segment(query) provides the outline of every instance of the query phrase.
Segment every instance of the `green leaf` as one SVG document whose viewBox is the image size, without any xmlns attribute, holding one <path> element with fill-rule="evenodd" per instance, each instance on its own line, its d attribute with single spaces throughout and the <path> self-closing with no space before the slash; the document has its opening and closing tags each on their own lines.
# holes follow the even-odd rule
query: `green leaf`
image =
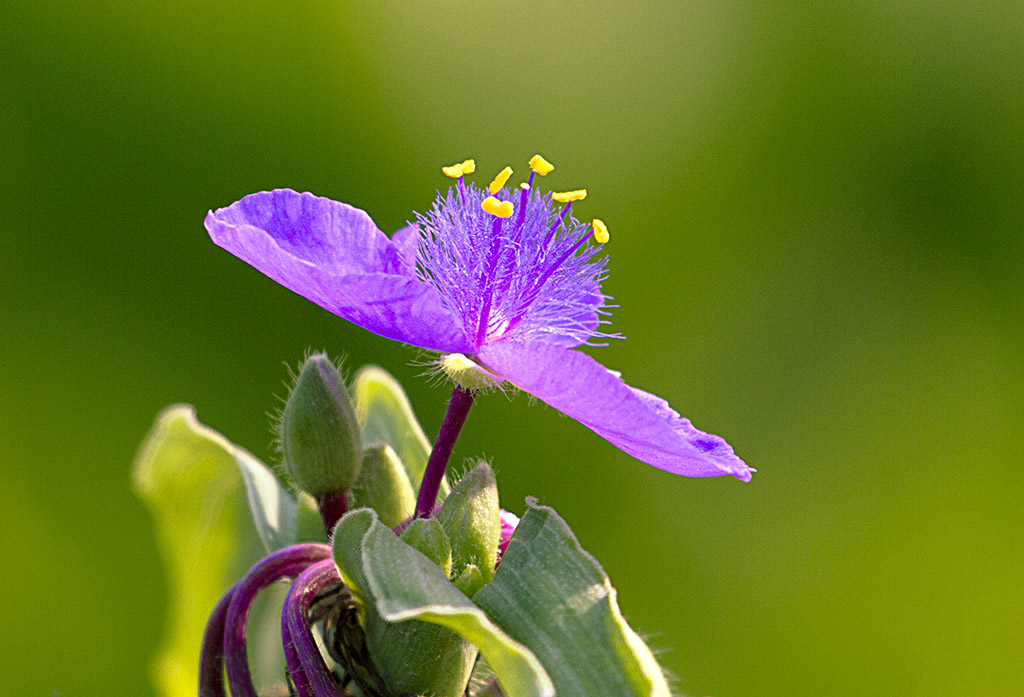
<svg viewBox="0 0 1024 697">
<path fill-rule="evenodd" d="M 176 405 L 161 412 L 138 454 L 133 469 L 133 487 L 152 513 L 159 546 L 167 572 L 171 613 L 167 633 L 154 665 L 154 676 L 160 693 L 166 697 L 182 697 L 195 694 L 200 643 L 207 618 L 223 592 L 243 574 L 263 553 L 263 548 L 288 543 L 295 536 L 295 504 L 259 461 L 214 431 L 199 424 L 192 406 Z M 251 512 L 246 503 L 246 497 L 253 505 Z"/>
<path fill-rule="evenodd" d="M 436 516 L 451 541 L 456 573 L 460 573 L 469 564 L 477 566 L 486 584 L 492 579 L 497 561 L 497 555 L 501 526 L 498 494 L 493 472 L 487 462 L 481 462 L 459 480 L 446 499 Z"/>
<path fill-rule="evenodd" d="M 378 670 L 383 674 L 381 663 L 390 662 L 393 648 L 387 630 L 433 626 L 449 634 L 456 633 L 478 647 L 490 665 L 507 697 L 551 697 L 554 689 L 541 664 L 530 650 L 510 638 L 448 580 L 444 574 L 431 560 L 396 537 L 393 532 L 378 522 L 374 512 L 364 509 L 347 514 L 335 530 L 334 544 L 335 559 L 346 582 L 359 588 L 358 594 L 366 605 L 367 642 Z M 389 685 L 397 691 L 408 690 L 418 694 L 461 695 L 469 676 L 468 669 L 454 680 L 442 670 L 432 677 L 437 683 L 425 686 Z M 437 668 L 438 645 L 404 644 L 405 671 Z M 374 616 L 383 621 L 382 628 L 374 629 Z M 371 637 L 379 632 L 378 643 L 371 643 Z"/>
<path fill-rule="evenodd" d="M 363 443 L 368 445 L 377 442 L 389 445 L 394 450 L 405 467 L 413 489 L 418 490 L 432 448 L 413 411 L 407 396 L 398 381 L 381 367 L 368 365 L 358 369 L 352 387 L 352 393 L 361 430 Z M 443 479 L 440 490 L 441 499 L 449 493 L 448 482 Z"/>
<path fill-rule="evenodd" d="M 246 496 L 256 529 L 267 552 L 271 552 L 296 543 L 298 534 L 298 509 L 295 498 L 280 482 L 267 466 L 247 451 L 231 444 L 225 440 L 225 445 L 233 450 L 234 458 L 242 476 L 246 491 Z"/>
<path fill-rule="evenodd" d="M 367 448 L 364 452 L 361 473 L 351 493 L 352 508 L 369 507 L 376 511 L 382 523 L 393 528 L 412 516 L 415 510 L 416 496 L 404 466 L 395 451 L 388 445 L 378 443 Z"/>
<path fill-rule="evenodd" d="M 373 529 L 382 530 L 399 544 L 420 558 L 426 558 L 399 540 L 392 531 L 381 524 L 372 509 L 359 509 L 348 514 L 336 526 L 333 541 L 335 560 L 344 581 L 350 588 L 361 610 L 366 643 L 376 671 L 394 694 L 410 693 L 438 697 L 460 697 L 468 680 L 477 652 L 476 648 L 455 633 L 441 626 L 415 621 L 396 624 L 385 619 L 379 611 L 373 589 L 367 575 L 370 566 L 374 564 L 373 553 L 367 542 Z M 405 573 L 404 569 L 392 569 L 391 573 Z"/>
<path fill-rule="evenodd" d="M 667 697 L 670 693 L 664 675 L 647 646 L 625 621 L 617 605 L 616 592 L 600 565 L 582 549 L 569 527 L 552 508 L 540 506 L 528 498 L 528 507 L 511 540 L 492 583 L 484 587 L 473 599 L 491 619 L 516 640 L 532 648 L 553 680 L 559 697 L 622 697 L 626 696 Z"/>
</svg>

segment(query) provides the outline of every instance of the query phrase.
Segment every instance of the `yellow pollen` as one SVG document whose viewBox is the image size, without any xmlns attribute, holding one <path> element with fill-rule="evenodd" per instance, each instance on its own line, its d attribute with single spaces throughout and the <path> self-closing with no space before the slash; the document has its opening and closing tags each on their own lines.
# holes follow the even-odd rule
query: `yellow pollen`
<svg viewBox="0 0 1024 697">
<path fill-rule="evenodd" d="M 600 244 L 604 244 L 608 242 L 610 238 L 607 227 L 603 221 L 595 218 L 592 222 L 594 239 Z"/>
<path fill-rule="evenodd" d="M 544 176 L 553 171 L 554 166 L 539 154 L 535 154 L 529 161 L 529 165 L 534 172 L 541 176 Z"/>
<path fill-rule="evenodd" d="M 495 194 L 502 188 L 513 173 L 513 171 L 511 167 L 506 166 L 494 179 L 489 186 L 489 191 L 491 194 Z"/>
<path fill-rule="evenodd" d="M 509 201 L 502 202 L 493 196 L 489 196 L 482 202 L 481 206 L 484 211 L 499 218 L 507 218 L 513 215 L 514 208 L 513 203 Z"/>
<path fill-rule="evenodd" d="M 473 173 L 475 170 L 475 160 L 471 159 L 467 159 L 461 163 L 457 163 L 446 167 L 442 167 L 442 172 L 447 176 L 451 178 L 459 178 L 464 175 Z"/>
<path fill-rule="evenodd" d="M 581 189 L 579 190 L 560 192 L 552 192 L 551 196 L 553 200 L 562 203 L 567 203 L 573 201 L 578 201 L 584 199 L 587 194 L 587 189 Z"/>
</svg>

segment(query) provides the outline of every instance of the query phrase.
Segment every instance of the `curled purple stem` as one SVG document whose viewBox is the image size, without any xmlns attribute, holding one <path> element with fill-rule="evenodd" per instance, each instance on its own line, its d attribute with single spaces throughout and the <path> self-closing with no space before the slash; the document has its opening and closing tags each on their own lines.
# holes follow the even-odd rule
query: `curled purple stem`
<svg viewBox="0 0 1024 697">
<path fill-rule="evenodd" d="M 282 633 L 290 632 L 290 638 L 314 697 L 342 697 L 342 691 L 324 661 L 308 623 L 307 618 L 313 599 L 321 589 L 330 584 L 342 580 L 332 559 L 328 559 L 309 566 L 297 577 L 285 599 L 282 617 Z"/>
<path fill-rule="evenodd" d="M 290 630 L 282 614 L 282 639 L 287 668 L 292 680 L 295 691 L 296 697 L 314 697 L 314 693 L 302 665 Z"/>
<path fill-rule="evenodd" d="M 256 564 L 236 586 L 227 610 L 223 642 L 225 667 L 232 697 L 258 697 L 249 670 L 247 651 L 246 636 L 248 614 L 259 591 L 281 578 L 297 576 L 311 564 L 331 558 L 331 549 L 328 545 L 310 543 L 287 547 L 269 555 Z"/>
<path fill-rule="evenodd" d="M 215 607 L 208 620 L 203 637 L 200 655 L 198 697 L 226 697 L 224 678 L 224 657 L 223 648 L 225 629 L 225 623 L 229 605 L 238 587 L 237 583 L 227 590 Z"/>
</svg>

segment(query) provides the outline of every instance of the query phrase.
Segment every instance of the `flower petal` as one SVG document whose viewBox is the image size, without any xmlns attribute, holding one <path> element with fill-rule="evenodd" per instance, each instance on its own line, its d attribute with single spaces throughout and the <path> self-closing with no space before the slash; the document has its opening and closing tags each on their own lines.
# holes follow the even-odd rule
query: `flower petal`
<svg viewBox="0 0 1024 697">
<path fill-rule="evenodd" d="M 331 312 L 384 337 L 434 351 L 466 353 L 472 351 L 472 345 L 466 337 L 459 318 L 441 305 L 440 297 L 433 287 L 414 278 L 381 273 L 343 276 L 332 280 L 329 290 L 329 304 L 321 305 Z"/>
<path fill-rule="evenodd" d="M 688 476 L 717 476 L 730 474 L 744 481 L 750 481 L 752 471 L 722 438 L 698 430 L 660 398 L 627 385 L 621 378 L 585 354 L 554 345 L 540 343 L 497 342 L 480 348 L 477 355 L 484 363 L 518 387 L 585 425 L 627 453 L 648 464 L 673 473 Z"/>
<path fill-rule="evenodd" d="M 348 205 L 308 193 L 298 193 L 288 188 L 250 194 L 228 207 L 212 212 L 207 216 L 206 226 L 215 243 L 262 271 L 263 247 L 251 249 L 251 242 L 261 233 L 269 236 L 281 251 L 297 259 L 316 266 L 333 275 L 348 273 L 368 273 L 384 271 L 385 257 L 391 242 L 378 228 L 366 212 Z M 286 282 L 274 279 L 293 290 L 303 292 Z"/>
<path fill-rule="evenodd" d="M 414 277 L 413 270 L 399 261 L 405 253 L 394 248 L 390 240 L 377 228 L 365 212 L 344 204 L 287 189 L 250 195 L 230 207 L 208 213 L 205 224 L 213 241 L 277 282 L 335 314 L 387 338 L 433 350 L 464 353 L 471 350 L 458 317 L 444 306 L 436 289 Z"/>
<path fill-rule="evenodd" d="M 392 239 L 392 249 L 388 258 L 389 272 L 411 275 L 415 272 L 416 255 L 420 237 L 420 231 L 416 225 L 409 225 L 393 233 Z"/>
</svg>

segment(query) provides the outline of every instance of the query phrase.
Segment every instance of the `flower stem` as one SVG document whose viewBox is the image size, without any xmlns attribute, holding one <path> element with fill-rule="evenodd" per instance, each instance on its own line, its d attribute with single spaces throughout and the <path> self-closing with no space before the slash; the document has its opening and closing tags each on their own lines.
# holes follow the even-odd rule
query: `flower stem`
<svg viewBox="0 0 1024 697">
<path fill-rule="evenodd" d="M 303 667 L 291 631 L 282 615 L 282 640 L 287 667 L 295 690 L 296 697 L 314 697 L 314 693 Z"/>
<path fill-rule="evenodd" d="M 329 539 L 336 524 L 347 511 L 348 503 L 346 492 L 335 492 L 318 496 L 317 499 L 318 508 L 326 530 Z"/>
<path fill-rule="evenodd" d="M 433 510 L 442 480 L 455 443 L 475 398 L 475 391 L 464 389 L 456 385 L 454 389 L 426 467 L 418 496 L 415 517 L 420 518 L 428 517 Z"/>
<path fill-rule="evenodd" d="M 198 697 L 226 697 L 227 693 L 225 689 L 224 678 L 224 657 L 223 648 L 225 629 L 225 624 L 228 608 L 238 588 L 238 584 L 231 587 L 222 597 L 211 614 L 205 629 L 203 637 L 200 656 Z"/>
<path fill-rule="evenodd" d="M 331 559 L 331 549 L 328 545 L 309 543 L 284 548 L 269 555 L 256 564 L 235 587 L 235 591 L 227 609 L 223 640 L 224 660 L 231 697 L 258 697 L 252 681 L 247 654 L 246 632 L 249 611 L 259 591 L 281 578 L 296 576 L 313 563 Z"/>
<path fill-rule="evenodd" d="M 282 616 L 282 634 L 293 642 L 293 650 L 300 660 L 305 680 L 304 687 L 308 686 L 315 697 L 341 697 L 342 692 L 333 675 L 327 667 L 311 631 L 307 618 L 313 599 L 319 591 L 329 584 L 340 581 L 340 575 L 332 559 L 327 559 L 307 567 L 295 580 L 285 599 Z"/>
</svg>

